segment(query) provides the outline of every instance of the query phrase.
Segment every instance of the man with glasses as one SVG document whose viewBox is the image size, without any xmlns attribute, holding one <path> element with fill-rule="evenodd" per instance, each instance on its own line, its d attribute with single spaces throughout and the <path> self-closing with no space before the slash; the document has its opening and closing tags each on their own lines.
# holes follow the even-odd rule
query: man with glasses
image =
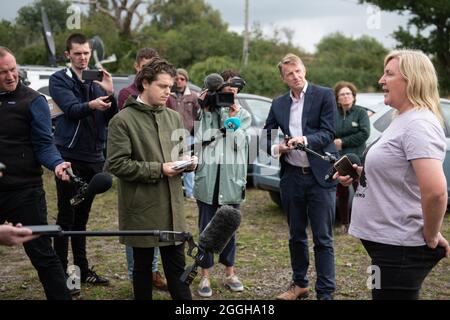
<svg viewBox="0 0 450 320">
<path fill-rule="evenodd" d="M 176 70 L 175 84 L 169 98 L 167 101 L 167 107 L 176 111 L 179 112 L 182 117 L 185 129 L 189 132 L 190 135 L 186 143 L 189 145 L 194 141 L 194 122 L 196 118 L 199 106 L 196 92 L 191 92 L 187 84 L 189 80 L 188 73 L 185 69 L 180 68 Z M 195 202 L 195 198 L 193 196 L 194 172 L 186 172 L 182 174 L 186 200 Z"/>
</svg>

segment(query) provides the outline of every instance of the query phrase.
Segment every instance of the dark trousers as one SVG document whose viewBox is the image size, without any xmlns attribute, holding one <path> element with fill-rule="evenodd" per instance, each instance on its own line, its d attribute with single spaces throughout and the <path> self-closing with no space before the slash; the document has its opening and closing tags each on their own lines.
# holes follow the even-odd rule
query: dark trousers
<svg viewBox="0 0 450 320">
<path fill-rule="evenodd" d="M 343 225 L 349 225 L 350 223 L 351 212 L 350 208 L 349 197 L 350 193 L 349 190 L 349 186 L 344 186 L 340 184 L 337 185 L 338 203 L 337 202 L 339 217 L 342 224 Z M 354 190 L 356 190 L 358 183 L 359 182 L 355 181 L 354 180 L 353 185 Z"/>
<path fill-rule="evenodd" d="M 361 240 L 372 261 L 372 265 L 380 267 L 380 287 L 372 289 L 372 300 L 415 300 L 419 299 L 420 289 L 425 278 L 432 269 L 445 255 L 445 248 L 439 247 L 432 249 L 425 245 L 415 247 L 397 246 L 373 242 L 365 240 Z"/>
<path fill-rule="evenodd" d="M 161 258 L 169 292 L 173 300 L 192 300 L 192 298 L 189 286 L 180 280 L 185 268 L 185 263 L 184 244 L 181 245 L 159 246 Z M 152 300 L 152 264 L 154 253 L 154 248 L 141 248 L 133 247 L 134 268 L 133 271 L 133 284 L 134 296 L 136 300 Z"/>
<path fill-rule="evenodd" d="M 315 263 L 317 278 L 315 289 L 318 297 L 330 296 L 335 290 L 335 274 L 334 253 L 332 232 L 333 228 L 335 211 L 335 198 L 336 188 L 324 188 L 319 185 L 312 174 L 303 175 L 297 167 L 286 165 L 285 171 L 280 181 L 280 187 L 282 204 L 287 216 L 290 234 L 289 245 L 291 261 L 291 265 L 293 272 L 293 280 L 296 285 L 303 288 L 308 287 L 308 282 L 307 273 L 309 265 L 309 255 L 307 234 L 306 230 L 309 222 L 310 223 L 313 236 L 314 247 Z"/>
<path fill-rule="evenodd" d="M 52 300 L 70 300 L 71 296 L 66 285 L 66 277 L 60 262 L 51 245 L 50 238 L 42 236 L 31 241 L 24 243 L 24 249 L 38 273 L 39 278 L 43 286 L 47 299 Z M 44 190 L 40 187 L 32 187 L 19 190 L 9 191 L 0 191 L 0 225 L 7 221 L 14 224 L 19 223 L 23 225 L 47 225 L 47 210 Z"/>
<path fill-rule="evenodd" d="M 66 182 L 59 179 L 55 179 L 56 183 L 58 203 L 58 210 L 57 223 L 64 230 L 85 231 L 88 222 L 90 209 L 94 198 L 88 197 L 74 208 L 70 203 L 70 199 L 77 193 L 77 187 L 72 183 Z M 86 238 L 82 236 L 77 236 L 70 238 L 72 249 L 74 262 L 80 269 L 82 282 L 85 279 L 88 268 L 88 262 L 86 252 Z M 88 184 L 96 173 L 102 172 L 103 168 L 103 163 L 89 163 L 68 159 L 65 161 L 71 161 L 73 172 Z M 67 270 L 68 262 L 68 249 L 69 237 L 56 237 L 54 240 L 54 247 L 56 252 L 60 259 L 65 271 Z"/>
<path fill-rule="evenodd" d="M 210 205 L 203 202 L 197 200 L 197 204 L 199 211 L 199 229 L 200 233 L 203 231 L 214 216 L 217 210 L 221 207 L 217 204 Z M 236 243 L 235 234 L 233 235 L 219 256 L 219 263 L 221 263 L 227 267 L 234 266 L 235 260 L 236 247 Z M 214 264 L 214 255 L 211 253 L 205 253 L 204 259 L 201 261 L 200 266 L 205 269 L 211 268 Z M 236 209 L 240 210 L 240 204 L 235 204 L 233 205 L 228 205 Z"/>
</svg>

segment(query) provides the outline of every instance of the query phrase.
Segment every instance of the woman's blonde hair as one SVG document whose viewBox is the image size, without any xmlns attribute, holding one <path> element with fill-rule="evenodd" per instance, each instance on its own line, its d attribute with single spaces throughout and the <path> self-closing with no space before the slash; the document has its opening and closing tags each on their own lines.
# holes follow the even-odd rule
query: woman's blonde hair
<svg viewBox="0 0 450 320">
<path fill-rule="evenodd" d="M 430 110 L 439 120 L 443 124 L 443 118 L 440 106 L 440 101 L 438 89 L 438 81 L 435 69 L 430 59 L 420 50 L 413 50 L 403 49 L 401 50 L 396 50 L 389 53 L 384 60 L 384 67 L 391 59 L 398 59 L 399 63 L 399 69 L 401 74 L 407 83 L 406 94 L 408 99 L 412 104 L 414 108 L 419 109 L 426 108 Z"/>
</svg>

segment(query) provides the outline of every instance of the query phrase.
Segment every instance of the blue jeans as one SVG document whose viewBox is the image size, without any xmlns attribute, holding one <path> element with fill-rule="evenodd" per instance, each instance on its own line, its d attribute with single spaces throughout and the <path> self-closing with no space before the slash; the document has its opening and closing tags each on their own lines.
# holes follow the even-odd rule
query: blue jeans
<svg viewBox="0 0 450 320">
<path fill-rule="evenodd" d="M 380 271 L 380 287 L 372 289 L 372 300 L 415 300 L 419 299 L 420 289 L 425 278 L 432 269 L 445 255 L 445 248 L 439 247 L 432 249 L 425 245 L 413 247 L 397 246 L 373 242 L 365 240 L 361 240 L 372 261 L 372 266 L 378 266 Z"/>
<path fill-rule="evenodd" d="M 192 172 L 186 172 L 182 174 L 183 183 L 184 187 L 185 195 L 187 197 L 192 197 L 193 195 L 194 179 L 195 175 L 194 171 Z M 187 144 L 189 145 L 194 142 L 194 138 L 193 136 L 189 136 L 187 140 Z"/>
<path fill-rule="evenodd" d="M 133 248 L 130 246 L 125 246 L 125 248 L 127 263 L 128 278 L 131 280 L 133 279 L 134 259 L 133 256 Z M 154 253 L 152 263 L 152 272 L 157 272 L 158 270 L 158 258 L 160 254 L 159 248 L 155 246 L 154 251 Z"/>
<path fill-rule="evenodd" d="M 290 235 L 289 244 L 293 281 L 297 286 L 304 288 L 308 287 L 307 273 L 309 265 L 309 256 L 307 232 L 308 223 L 310 223 L 313 236 L 315 261 L 315 265 L 317 276 L 315 290 L 319 298 L 331 296 L 335 290 L 335 272 L 333 239 L 332 234 L 335 212 L 335 200 L 336 188 L 324 188 L 319 185 L 312 174 L 302 174 L 299 168 L 286 164 L 286 169 L 280 181 L 280 187 L 282 204 L 287 216 Z"/>
</svg>

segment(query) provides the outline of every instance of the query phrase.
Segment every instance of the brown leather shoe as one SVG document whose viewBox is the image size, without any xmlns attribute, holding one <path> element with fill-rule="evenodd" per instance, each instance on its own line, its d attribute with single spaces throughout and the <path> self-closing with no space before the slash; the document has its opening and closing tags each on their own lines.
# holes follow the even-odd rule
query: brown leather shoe
<svg viewBox="0 0 450 320">
<path fill-rule="evenodd" d="M 298 300 L 307 298 L 307 297 L 309 293 L 309 289 L 307 288 L 302 288 L 294 284 L 292 284 L 289 289 L 285 292 L 281 294 L 276 297 L 277 300 Z"/>
<path fill-rule="evenodd" d="M 153 286 L 158 289 L 161 290 L 166 291 L 168 290 L 166 281 L 164 277 L 164 276 L 161 275 L 159 271 L 157 271 L 152 273 L 153 279 Z"/>
</svg>

